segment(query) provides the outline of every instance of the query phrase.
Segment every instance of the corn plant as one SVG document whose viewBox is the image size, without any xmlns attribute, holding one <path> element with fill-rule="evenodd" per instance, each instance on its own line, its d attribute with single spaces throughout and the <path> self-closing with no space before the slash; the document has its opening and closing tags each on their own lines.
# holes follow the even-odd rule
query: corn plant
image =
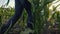
<svg viewBox="0 0 60 34">
<path fill-rule="evenodd" d="M 47 4 L 51 3 L 51 2 L 55 0 L 33 0 L 34 8 L 34 12 L 35 10 L 34 15 L 34 21 L 35 25 L 34 23 L 35 31 L 35 33 L 33 34 L 41 34 L 41 30 L 44 23 L 45 21 L 45 24 L 49 16 L 49 10 Z M 43 16 L 42 13 L 41 14 L 42 10 L 44 10 L 43 12 Z"/>
</svg>

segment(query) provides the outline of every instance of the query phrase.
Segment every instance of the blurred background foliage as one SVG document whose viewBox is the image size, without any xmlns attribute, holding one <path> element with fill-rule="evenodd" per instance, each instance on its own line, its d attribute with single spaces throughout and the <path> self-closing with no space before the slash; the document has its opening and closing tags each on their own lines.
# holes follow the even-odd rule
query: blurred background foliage
<svg viewBox="0 0 60 34">
<path fill-rule="evenodd" d="M 34 19 L 34 27 L 35 33 L 33 34 L 42 34 L 42 30 L 43 32 L 46 27 L 46 31 L 47 31 L 49 26 L 51 26 L 51 28 L 54 24 L 55 23 L 57 22 L 59 26 L 58 29 L 59 31 L 60 29 L 60 11 L 57 11 L 56 9 L 59 5 L 60 7 L 60 4 L 55 7 L 53 5 L 52 10 L 48 8 L 53 4 L 51 3 L 55 0 L 29 0 L 32 5 L 32 9 L 31 9 L 33 13 Z M 14 8 L 8 7 L 10 8 L 4 8 L 4 6 L 1 6 L 0 9 L 0 27 L 2 25 L 9 20 L 9 18 L 13 16 L 14 14 Z M 23 28 L 25 27 L 27 18 L 27 14 L 25 8 L 24 11 L 21 17 L 17 22 L 16 24 L 17 24 Z M 44 24 L 46 24 L 48 25 L 44 28 Z M 56 4 L 59 0 L 56 2 L 55 2 Z"/>
</svg>

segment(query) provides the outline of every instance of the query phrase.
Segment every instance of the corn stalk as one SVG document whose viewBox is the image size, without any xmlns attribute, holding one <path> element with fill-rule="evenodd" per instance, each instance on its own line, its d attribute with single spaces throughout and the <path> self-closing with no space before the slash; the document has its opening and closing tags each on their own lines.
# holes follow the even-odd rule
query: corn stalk
<svg viewBox="0 0 60 34">
<path fill-rule="evenodd" d="M 47 5 L 48 4 L 52 2 L 54 0 L 33 0 L 34 8 L 34 12 L 35 10 L 34 15 L 34 21 L 35 25 L 34 23 L 35 31 L 35 33 L 33 34 L 41 34 L 41 30 L 44 23 L 45 21 L 45 24 L 49 16 L 49 9 Z M 42 14 L 42 10 L 44 10 L 43 15 Z"/>
</svg>

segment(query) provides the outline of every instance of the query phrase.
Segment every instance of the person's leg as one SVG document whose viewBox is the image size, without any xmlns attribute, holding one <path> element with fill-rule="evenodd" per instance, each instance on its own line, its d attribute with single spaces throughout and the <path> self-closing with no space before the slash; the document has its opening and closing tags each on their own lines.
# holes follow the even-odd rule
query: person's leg
<svg viewBox="0 0 60 34">
<path fill-rule="evenodd" d="M 27 25 L 28 28 L 33 29 L 33 24 L 34 26 L 33 21 L 33 17 L 31 9 L 31 3 L 27 0 L 26 0 L 24 5 L 26 10 L 28 14 Z"/>
<path fill-rule="evenodd" d="M 26 0 L 19 0 L 22 5 L 24 4 Z"/>
<path fill-rule="evenodd" d="M 23 7 L 20 3 L 19 0 L 15 0 L 15 13 L 13 17 L 7 22 L 7 25 L 6 23 L 3 27 L 2 25 L 1 32 L 0 33 L 2 34 L 7 30 L 11 23 L 11 27 L 13 27 L 13 26 L 19 18 L 20 17 L 21 17 L 23 9 Z"/>
</svg>

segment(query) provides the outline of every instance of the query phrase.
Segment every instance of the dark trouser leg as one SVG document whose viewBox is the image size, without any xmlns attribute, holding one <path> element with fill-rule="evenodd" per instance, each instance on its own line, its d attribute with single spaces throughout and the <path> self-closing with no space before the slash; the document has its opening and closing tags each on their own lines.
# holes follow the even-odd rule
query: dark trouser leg
<svg viewBox="0 0 60 34">
<path fill-rule="evenodd" d="M 28 2 L 30 1 L 25 1 L 25 5 L 24 3 L 25 7 L 25 8 L 28 14 L 27 24 L 27 28 L 28 27 L 32 29 L 33 29 L 33 18 L 31 10 L 31 3 Z"/>
<path fill-rule="evenodd" d="M 3 26 L 2 26 L 0 34 L 2 34 L 7 30 L 11 23 L 11 27 L 14 25 L 19 18 L 20 16 L 21 18 L 23 7 L 20 3 L 19 0 L 15 0 L 15 13 L 13 17 L 6 23 L 8 24 L 6 24 Z"/>
</svg>

